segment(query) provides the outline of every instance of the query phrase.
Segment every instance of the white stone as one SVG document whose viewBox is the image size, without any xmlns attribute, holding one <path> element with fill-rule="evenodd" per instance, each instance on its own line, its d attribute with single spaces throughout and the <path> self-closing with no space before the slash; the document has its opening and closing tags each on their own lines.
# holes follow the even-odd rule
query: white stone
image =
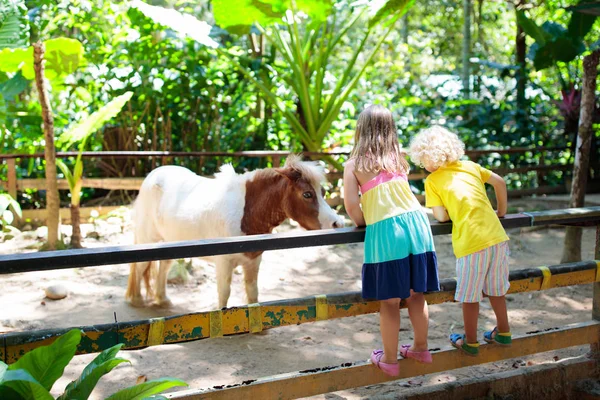
<svg viewBox="0 0 600 400">
<path fill-rule="evenodd" d="M 45 293 L 47 298 L 55 300 L 59 300 L 64 298 L 68 296 L 68 292 L 67 288 L 63 285 L 59 284 L 55 284 L 55 285 L 50 286 L 45 289 Z"/>
</svg>

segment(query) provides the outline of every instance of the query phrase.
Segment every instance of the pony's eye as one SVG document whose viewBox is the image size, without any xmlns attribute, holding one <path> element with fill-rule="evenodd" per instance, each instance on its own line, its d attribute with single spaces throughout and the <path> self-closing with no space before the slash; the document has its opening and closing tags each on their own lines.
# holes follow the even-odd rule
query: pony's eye
<svg viewBox="0 0 600 400">
<path fill-rule="evenodd" d="M 304 198 L 308 199 L 313 197 L 313 196 L 312 192 L 304 192 L 303 195 Z"/>
</svg>

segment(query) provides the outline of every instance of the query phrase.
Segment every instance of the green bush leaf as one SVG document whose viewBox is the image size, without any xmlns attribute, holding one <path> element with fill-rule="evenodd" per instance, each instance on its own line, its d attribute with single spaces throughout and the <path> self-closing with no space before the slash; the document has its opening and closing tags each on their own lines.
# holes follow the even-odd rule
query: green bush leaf
<svg viewBox="0 0 600 400">
<path fill-rule="evenodd" d="M 73 126 L 68 128 L 59 138 L 60 145 L 63 147 L 68 147 L 79 141 L 85 140 L 98 129 L 102 127 L 105 123 L 117 115 L 123 107 L 130 99 L 134 92 L 127 92 L 124 94 L 117 97 L 100 109 Z"/>
<path fill-rule="evenodd" d="M 14 393 L 10 393 L 14 396 L 9 395 L 6 390 L 7 388 L 17 393 L 24 400 L 53 400 L 53 398 L 50 394 L 48 389 L 44 388 L 34 377 L 24 369 L 8 370 L 4 369 L 4 371 L 1 375 L 0 380 L 0 397 L 5 399 L 15 398 Z M 0 370 L 4 367 L 0 367 Z"/>
<path fill-rule="evenodd" d="M 49 391 L 58 378 L 62 376 L 64 369 L 72 359 L 80 342 L 82 333 L 77 329 L 73 329 L 55 340 L 52 344 L 37 348 L 27 353 L 15 363 L 9 366 L 10 371 L 21 369 L 25 370 L 47 390 Z"/>
<path fill-rule="evenodd" d="M 518 25 L 522 28 L 525 33 L 531 37 L 541 46 L 545 44 L 547 39 L 549 39 L 548 33 L 538 26 L 533 20 L 529 19 L 523 11 L 517 11 L 517 21 Z"/>
<path fill-rule="evenodd" d="M 404 15 L 414 4 L 414 0 L 388 0 L 387 2 L 383 3 L 379 1 L 375 2 L 378 6 L 371 11 L 375 15 L 370 19 L 369 23 L 369 27 L 372 27 L 379 23 L 381 20 L 391 15 L 400 14 L 400 16 Z"/>
<path fill-rule="evenodd" d="M 56 38 L 44 42 L 45 48 L 45 77 L 50 80 L 53 84 L 62 82 L 65 77 L 75 72 L 83 60 L 83 45 L 78 40 L 66 38 Z M 29 80 L 33 80 L 35 76 L 33 65 L 33 49 L 31 46 L 25 49 L 13 49 L 7 48 L 0 51 L 0 71 L 11 73 L 16 72 L 20 70 L 25 78 Z"/>
<path fill-rule="evenodd" d="M 188 386 L 186 382 L 172 378 L 159 378 L 161 379 L 152 380 L 120 391 L 107 398 L 106 400 L 140 400 L 153 395 L 164 391 L 173 387 Z"/>
<path fill-rule="evenodd" d="M 14 97 L 18 95 L 28 88 L 29 81 L 23 77 L 22 73 L 19 70 L 12 78 L 5 82 L 0 85 L 0 94 L 8 101 L 13 101 Z"/>
<path fill-rule="evenodd" d="M 18 0 L 0 0 L 0 49 L 26 47 L 29 45 L 29 27 L 27 15 L 27 8 L 24 1 Z"/>
<path fill-rule="evenodd" d="M 10 194 L 6 193 L 1 193 L 0 196 L 0 215 L 7 211 L 10 206 L 12 206 L 13 211 L 20 217 L 22 217 L 22 212 L 21 208 L 19 204 Z"/>
<path fill-rule="evenodd" d="M 216 48 L 219 44 L 213 40 L 209 35 L 212 27 L 204 21 L 201 21 L 188 14 L 181 13 L 173 9 L 150 5 L 140 0 L 135 0 L 130 3 L 132 7 L 136 8 L 146 16 L 155 22 L 171 29 L 183 36 L 187 36 L 196 41 L 209 47 Z"/>
<path fill-rule="evenodd" d="M 3 95 L 0 92 L 0 130 L 2 130 L 6 122 L 7 112 L 6 103 Z"/>
<path fill-rule="evenodd" d="M 81 399 L 87 399 L 102 376 L 108 373 L 119 364 L 130 361 L 120 358 L 114 358 L 124 344 L 118 344 L 100 353 L 91 363 L 86 366 L 81 375 L 77 380 L 70 383 L 66 388 L 64 393 L 56 400 Z"/>
</svg>

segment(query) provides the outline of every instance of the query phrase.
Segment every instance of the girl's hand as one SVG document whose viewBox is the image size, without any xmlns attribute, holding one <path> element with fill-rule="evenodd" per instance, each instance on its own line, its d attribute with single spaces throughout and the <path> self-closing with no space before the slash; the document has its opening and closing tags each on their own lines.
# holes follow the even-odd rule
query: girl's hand
<svg viewBox="0 0 600 400">
<path fill-rule="evenodd" d="M 501 213 L 500 210 L 496 210 L 496 214 L 498 217 L 499 218 L 503 218 L 505 215 L 505 213 Z"/>
</svg>

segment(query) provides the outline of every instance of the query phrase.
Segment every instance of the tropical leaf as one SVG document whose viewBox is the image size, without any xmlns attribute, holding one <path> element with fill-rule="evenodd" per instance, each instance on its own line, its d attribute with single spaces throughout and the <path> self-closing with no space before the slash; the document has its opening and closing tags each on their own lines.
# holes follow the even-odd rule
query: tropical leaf
<svg viewBox="0 0 600 400">
<path fill-rule="evenodd" d="M 208 23 L 201 21 L 190 15 L 181 13 L 173 9 L 150 5 L 140 0 L 133 0 L 130 6 L 136 8 L 147 17 L 156 22 L 173 30 L 183 36 L 187 36 L 209 47 L 216 48 L 219 44 L 213 40 L 209 35 L 212 28 Z M 240 14 L 238 13 L 231 14 Z"/>
<path fill-rule="evenodd" d="M 0 380 L 0 397 L 4 399 L 15 399 L 14 393 L 18 394 L 20 400 L 53 400 L 53 398 L 50 394 L 48 389 L 44 388 L 29 372 L 23 369 L 13 369 L 1 367 L 5 370 L 1 375 Z"/>
<path fill-rule="evenodd" d="M 21 208 L 19 204 L 10 194 L 6 193 L 1 193 L 0 196 L 0 214 L 2 214 L 6 212 L 9 208 L 10 207 L 12 207 L 13 211 L 20 217 L 22 217 L 22 212 Z"/>
<path fill-rule="evenodd" d="M 6 101 L 11 101 L 17 96 L 21 93 L 28 88 L 28 80 L 24 78 L 21 72 L 19 70 L 13 77 L 6 81 L 0 84 L 0 95 L 4 96 Z"/>
<path fill-rule="evenodd" d="M 73 126 L 68 128 L 59 138 L 60 145 L 64 147 L 68 147 L 77 142 L 85 140 L 98 129 L 102 127 L 105 123 L 117 115 L 123 107 L 130 99 L 134 92 L 127 92 L 124 94 L 117 97 L 94 113 Z"/>
<path fill-rule="evenodd" d="M 68 166 L 62 160 L 58 159 L 56 159 L 56 164 L 59 169 L 60 169 L 68 183 L 70 191 L 72 192 L 74 190 L 76 182 Z"/>
<path fill-rule="evenodd" d="M 115 358 L 117 353 L 124 344 L 118 344 L 100 353 L 91 363 L 87 365 L 78 379 L 70 383 L 66 388 L 64 393 L 57 400 L 78 399 L 87 399 L 102 376 L 108 373 L 119 364 L 130 361 L 120 358 Z"/>
<path fill-rule="evenodd" d="M 24 1 L 20 0 L 0 0 L 0 49 L 9 48 L 14 48 L 27 47 L 29 44 L 29 27 L 27 15 L 27 8 Z"/>
<path fill-rule="evenodd" d="M 188 386 L 186 382 L 172 378 L 159 378 L 161 379 L 152 380 L 120 391 L 107 398 L 106 400 L 140 400 L 164 391 L 173 387 Z"/>
<path fill-rule="evenodd" d="M 573 12 L 570 20 L 568 26 L 568 35 L 572 37 L 584 38 L 591 29 L 594 24 L 596 20 L 597 16 L 578 12 Z"/>
<path fill-rule="evenodd" d="M 524 11 L 517 11 L 517 21 L 518 25 L 522 28 L 525 33 L 533 38 L 539 46 L 543 46 L 549 38 L 548 34 L 532 20 L 527 17 Z"/>
<path fill-rule="evenodd" d="M 375 1 L 372 1 L 373 5 L 371 8 L 371 13 L 375 15 L 370 19 L 369 23 L 369 27 L 372 27 L 376 25 L 382 20 L 386 18 L 391 15 L 400 14 L 402 17 L 413 5 L 415 0 L 389 0 L 385 2 L 379 0 Z"/>
<path fill-rule="evenodd" d="M 83 46 L 78 40 L 66 38 L 56 38 L 44 42 L 45 48 L 45 77 L 54 83 L 59 83 L 63 81 L 65 77 L 75 72 L 83 60 Z M 0 50 L 0 71 L 11 73 L 21 71 L 24 78 L 31 80 L 35 79 L 35 74 L 33 64 L 33 49 L 31 46 L 25 49 L 8 49 Z"/>
<path fill-rule="evenodd" d="M 281 22 L 287 11 L 292 9 L 292 0 L 212 0 L 213 14 L 217 25 L 231 33 L 238 34 L 244 34 L 249 33 L 253 24 L 258 24 L 262 26 L 268 26 Z M 309 16 L 313 22 L 324 21 L 331 14 L 332 6 L 331 0 L 296 0 L 293 5 L 295 11 L 301 11 Z M 236 12 L 231 12 L 231 10 L 236 10 Z"/>
<path fill-rule="evenodd" d="M 77 347 L 81 339 L 82 332 L 78 329 L 74 329 L 59 337 L 50 345 L 37 348 L 25 354 L 16 363 L 9 365 L 9 371 L 14 371 L 20 369 L 24 369 L 44 388 L 49 391 L 58 378 L 62 376 L 64 369 L 74 356 Z"/>
</svg>

